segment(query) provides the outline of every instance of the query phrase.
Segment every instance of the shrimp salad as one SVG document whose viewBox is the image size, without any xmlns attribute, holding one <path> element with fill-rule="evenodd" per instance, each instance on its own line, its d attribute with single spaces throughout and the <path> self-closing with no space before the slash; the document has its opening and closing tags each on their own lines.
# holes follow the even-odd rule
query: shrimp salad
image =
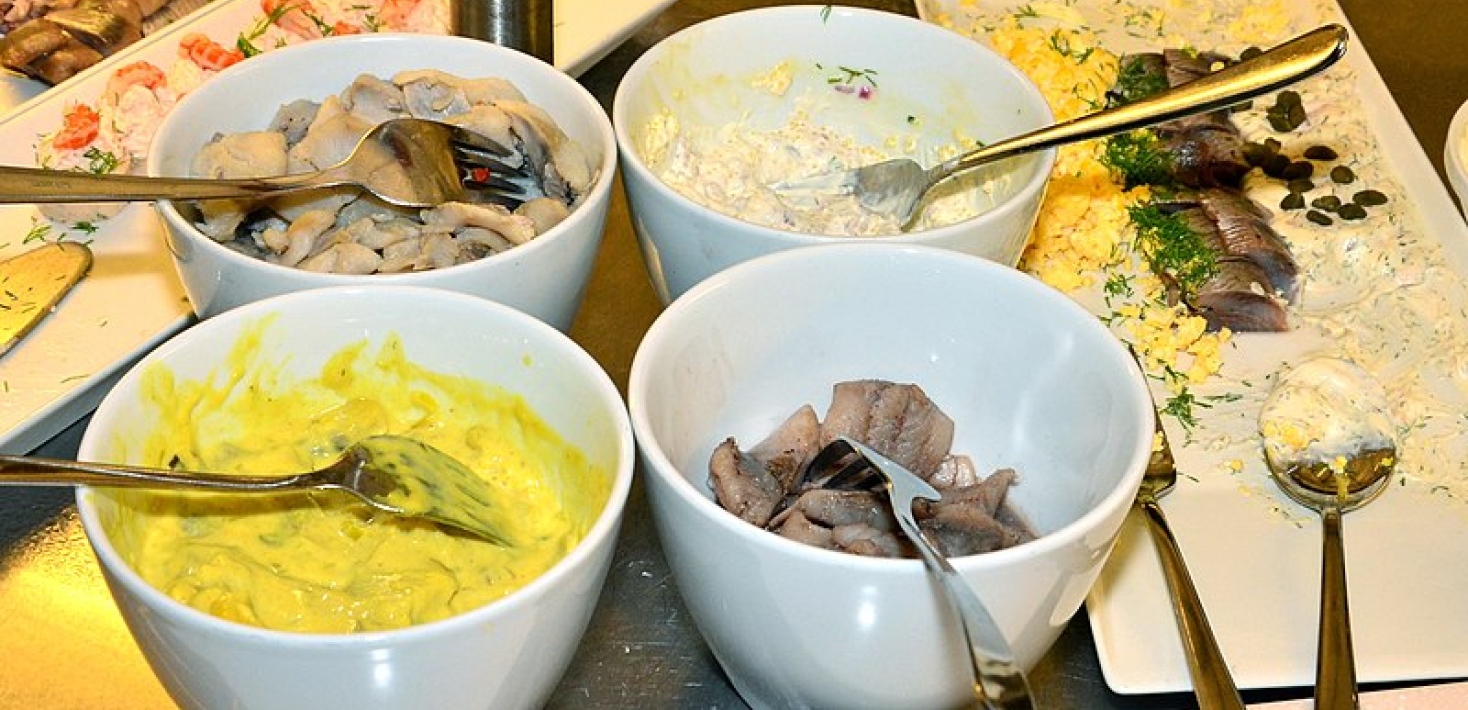
<svg viewBox="0 0 1468 710">
<path fill-rule="evenodd" d="M 91 100 L 72 103 L 66 107 L 55 131 L 38 136 L 35 144 L 36 164 L 44 168 L 104 174 L 139 173 L 156 129 L 177 102 L 220 71 L 257 54 L 304 41 L 329 36 L 389 31 L 445 34 L 449 25 L 447 0 L 260 0 L 260 16 L 233 36 L 211 36 L 197 31 L 182 35 L 170 61 L 134 61 L 115 69 L 100 94 Z M 41 216 L 64 227 L 88 232 L 123 209 L 126 203 L 49 204 L 40 207 Z"/>
</svg>

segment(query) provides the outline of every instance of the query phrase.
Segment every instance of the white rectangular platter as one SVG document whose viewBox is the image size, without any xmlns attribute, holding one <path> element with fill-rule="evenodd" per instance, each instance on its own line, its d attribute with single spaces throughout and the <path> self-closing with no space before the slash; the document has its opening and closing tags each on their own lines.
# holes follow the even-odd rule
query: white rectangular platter
<svg viewBox="0 0 1468 710">
<path fill-rule="evenodd" d="M 1396 317 L 1422 313 L 1414 283 L 1400 289 L 1400 308 L 1343 309 L 1334 320 L 1344 341 L 1362 327 L 1396 335 L 1406 364 L 1376 374 L 1396 382 L 1433 377 L 1442 416 L 1422 420 L 1439 431 L 1436 450 L 1413 449 L 1413 470 L 1370 506 L 1346 515 L 1345 530 L 1351 614 L 1359 679 L 1362 683 L 1468 677 L 1468 606 L 1461 599 L 1468 582 L 1468 507 L 1461 452 L 1468 438 L 1459 373 L 1436 370 L 1436 359 L 1419 352 L 1431 330 L 1442 322 L 1461 332 L 1468 307 L 1458 290 L 1468 261 L 1468 228 L 1355 35 L 1345 60 L 1327 75 L 1339 92 L 1314 108 L 1311 121 L 1329 126 L 1335 111 L 1358 113 L 1361 129 L 1335 138 L 1357 164 L 1376 171 L 1374 186 L 1392 193 L 1394 216 L 1380 227 L 1407 240 L 1422 240 L 1442 255 L 1451 312 L 1440 323 Z M 1308 326 L 1285 335 L 1237 334 L 1225 353 L 1224 379 L 1243 397 L 1199 412 L 1201 435 L 1167 422 L 1183 477 L 1163 502 L 1234 678 L 1244 688 L 1308 686 L 1314 681 L 1322 529 L 1312 513 L 1290 502 L 1270 482 L 1253 432 L 1260 402 L 1275 372 L 1311 354 L 1331 351 L 1337 344 L 1329 332 Z M 1278 42 L 1321 24 L 1347 22 L 1335 0 L 1198 0 L 1067 0 L 1029 3 L 994 0 L 918 0 L 920 16 L 982 40 L 1002 17 L 1022 14 L 1023 21 L 1094 30 L 1104 48 L 1116 54 L 1183 46 L 1238 52 L 1220 34 L 1239 21 L 1259 25 L 1282 17 Z M 1109 686 L 1123 695 L 1183 691 L 1191 686 L 1160 566 L 1139 515 L 1131 515 L 1087 606 L 1103 672 Z M 1078 293 L 1080 301 L 1099 307 L 1095 293 Z M 1259 200 L 1277 213 L 1278 194 Z M 1381 263 L 1394 263 L 1394 254 L 1384 253 Z"/>
<path fill-rule="evenodd" d="M 188 324 L 191 313 L 169 259 L 160 226 L 150 204 L 133 204 L 89 234 L 41 218 L 34 206 L 0 206 L 0 260 L 37 246 L 36 238 L 86 241 L 96 254 L 93 269 L 30 336 L 0 359 L 0 452 L 21 453 L 31 450 L 93 409 L 121 371 L 145 352 Z M 63 111 L 72 103 L 93 103 L 117 68 L 143 59 L 165 68 L 175 55 L 180 38 L 196 31 L 227 45 L 262 16 L 259 0 L 217 0 L 56 88 L 44 92 L 0 118 L 0 164 L 34 165 L 36 139 L 59 128 Z M 557 67 L 574 76 L 584 72 L 674 0 L 556 0 L 555 47 Z M 8 87 L 7 95 L 39 91 L 38 86 Z"/>
</svg>

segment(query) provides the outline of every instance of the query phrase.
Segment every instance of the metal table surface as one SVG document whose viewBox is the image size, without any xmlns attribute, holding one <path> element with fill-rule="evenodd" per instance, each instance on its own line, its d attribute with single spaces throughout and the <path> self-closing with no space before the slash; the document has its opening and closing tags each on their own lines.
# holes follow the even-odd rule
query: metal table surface
<svg viewBox="0 0 1468 710">
<path fill-rule="evenodd" d="M 16 489 L 0 491 L 0 662 L 0 708 L 167 708 L 172 706 L 130 638 L 106 590 L 74 516 L 69 489 Z M 634 488 L 613 565 L 586 638 L 549 706 L 557 708 L 744 708 L 687 616 L 657 542 L 641 485 Z M 1468 93 L 1468 54 L 1458 51 L 1461 28 L 1468 27 L 1468 3 L 1450 0 L 1339 0 L 1419 138 L 1441 172 L 1441 150 L 1450 117 Z M 612 206 L 604 244 L 585 301 L 572 332 L 624 390 L 636 345 L 660 309 L 643 270 L 620 189 Z M 1085 611 L 1075 618 L 1032 676 L 1040 708 L 1196 708 L 1191 695 L 1121 696 L 1109 692 L 1102 678 Z M 619 78 L 640 54 L 659 39 L 694 22 L 734 10 L 777 3 L 746 0 L 680 0 L 580 78 L 609 110 Z M 85 420 L 45 444 L 37 453 L 60 457 L 74 456 Z M 912 0 L 872 0 L 849 3 L 914 15 Z M 1306 689 L 1246 692 L 1251 702 L 1309 696 Z"/>
</svg>

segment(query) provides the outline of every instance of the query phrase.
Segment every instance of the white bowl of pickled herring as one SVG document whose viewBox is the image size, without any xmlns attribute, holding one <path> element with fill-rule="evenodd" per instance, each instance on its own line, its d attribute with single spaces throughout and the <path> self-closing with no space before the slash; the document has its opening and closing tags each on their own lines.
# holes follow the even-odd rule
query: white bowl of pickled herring
<svg viewBox="0 0 1468 710">
<path fill-rule="evenodd" d="M 517 142 L 540 110 L 555 127 L 546 131 L 556 143 L 556 164 L 566 164 L 565 173 L 581 173 L 566 216 L 557 224 L 525 231 L 533 219 L 485 214 L 480 206 L 426 211 L 389 212 L 385 206 L 362 200 L 342 206 L 335 195 L 314 194 L 270 202 L 271 210 L 253 211 L 245 229 L 258 236 L 274 225 L 278 239 L 242 239 L 231 243 L 266 252 L 270 261 L 225 246 L 200 230 L 184 203 L 158 202 L 178 271 L 195 312 L 205 317 L 263 297 L 299 289 L 360 282 L 422 285 L 461 291 L 511 305 L 567 331 L 577 312 L 602 235 L 616 166 L 616 149 L 609 118 L 594 97 L 573 78 L 530 56 L 485 42 L 457 37 L 403 34 L 370 34 L 329 38 L 273 50 L 234 65 L 183 98 L 160 125 L 147 158 L 150 175 L 195 175 L 201 149 L 218 135 L 267 131 L 281 107 L 303 99 L 324 104 L 310 125 L 322 138 L 291 143 L 289 172 L 343 157 L 361 131 L 402 110 L 472 126 L 508 123 Z M 365 243 L 381 261 L 368 263 L 397 273 L 321 273 L 315 269 L 360 269 L 360 260 L 335 257 L 338 249 L 362 256 Z M 280 173 L 280 166 L 249 160 L 210 167 L 214 176 L 249 176 L 251 171 Z M 225 216 L 211 214 L 210 230 L 224 239 L 238 232 Z M 503 83 L 486 79 L 507 80 L 524 98 L 506 100 Z M 445 254 L 469 260 L 442 268 L 426 268 L 430 263 L 456 261 Z M 290 228 L 269 219 L 284 214 L 290 218 Z M 575 152 L 575 166 L 559 159 Z"/>
<path fill-rule="evenodd" d="M 378 514 L 332 492 L 286 497 L 217 496 L 80 488 L 76 496 L 84 528 L 131 633 L 172 698 L 185 708 L 535 708 L 545 704 L 579 644 L 608 569 L 633 472 L 634 450 L 627 414 L 613 382 L 589 355 L 549 325 L 498 303 L 439 289 L 376 284 L 310 290 L 264 299 L 207 320 L 167 341 L 126 373 L 96 411 L 81 442 L 81 459 L 247 471 L 312 468 L 350 440 L 375 433 L 402 433 L 430 443 L 486 474 L 486 485 L 524 520 L 516 544 L 506 547 Z"/>
<path fill-rule="evenodd" d="M 656 291 L 666 303 L 709 275 L 748 258 L 786 248 L 840 242 L 859 234 L 865 239 L 947 247 L 1014 266 L 1028 241 L 1055 152 L 1043 151 L 971 173 L 939 188 L 916 230 L 901 235 L 895 221 L 867 213 L 849 197 L 811 202 L 778 198 L 768 184 L 896 157 L 910 157 L 927 166 L 976 145 L 1041 127 L 1053 119 L 1047 103 L 1029 79 L 987 47 L 936 25 L 888 12 L 815 5 L 756 9 L 715 18 L 683 30 L 652 47 L 629 69 L 618 89 L 612 111 L 633 224 Z"/>
<path fill-rule="evenodd" d="M 1444 169 L 1451 187 L 1457 197 L 1462 213 L 1468 218 L 1468 100 L 1454 113 L 1448 129 L 1444 155 Z"/>
<path fill-rule="evenodd" d="M 973 699 L 961 624 L 948 610 L 938 585 L 918 559 L 880 559 L 808 546 L 747 522 L 717 504 L 711 480 L 711 452 L 729 436 L 749 450 L 803 404 L 825 413 L 837 381 L 870 379 L 918 385 L 953 421 L 952 452 L 968 454 L 982 474 L 1008 466 L 1018 475 L 1006 502 L 1028 519 L 1038 538 L 1001 550 L 952 558 L 1004 631 L 1023 667 L 1034 666 L 1078 609 L 1106 560 L 1140 482 L 1152 445 L 1153 415 L 1144 380 L 1127 352 L 1098 320 L 1060 293 L 1016 270 L 970 255 L 915 245 L 854 243 L 785 251 L 751 260 L 711 277 L 671 304 L 650 327 L 632 363 L 628 400 L 655 525 L 682 597 L 705 640 L 743 698 L 755 707 L 927 708 L 968 706 Z"/>
</svg>

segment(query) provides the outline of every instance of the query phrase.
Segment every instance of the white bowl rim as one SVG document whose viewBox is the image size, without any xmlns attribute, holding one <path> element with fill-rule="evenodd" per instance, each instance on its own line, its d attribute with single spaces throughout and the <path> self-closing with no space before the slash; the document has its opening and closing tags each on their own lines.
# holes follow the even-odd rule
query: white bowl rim
<svg viewBox="0 0 1468 710">
<path fill-rule="evenodd" d="M 1464 163 L 1468 158 L 1463 151 L 1464 147 L 1463 143 L 1468 140 L 1468 101 L 1464 101 L 1452 116 L 1447 132 L 1444 151 L 1445 159 L 1444 168 L 1451 180 L 1462 183 L 1454 187 L 1468 192 L 1468 163 Z M 1464 204 L 1464 210 L 1468 210 L 1468 194 L 1463 194 L 1458 197 Z"/>
<path fill-rule="evenodd" d="M 607 200 L 614 183 L 619 161 L 615 134 L 610 119 L 593 94 L 576 80 L 536 58 L 498 45 L 465 37 L 397 32 L 332 36 L 283 47 L 226 68 L 205 84 L 209 86 L 224 78 L 261 71 L 259 59 L 284 56 L 275 62 L 289 61 L 295 54 L 327 51 L 336 44 L 406 45 L 427 44 L 461 45 L 474 51 L 496 54 L 508 64 L 542 67 L 549 81 L 572 89 L 577 101 L 596 124 L 596 141 L 601 150 L 601 160 L 591 189 L 581 197 L 564 220 L 527 242 L 501 252 L 451 266 L 421 271 L 369 275 L 374 282 L 396 285 L 409 285 L 435 280 L 437 276 L 528 257 L 579 230 L 583 223 L 594 218 L 590 206 Z M 315 272 L 269 262 L 234 250 L 200 232 L 177 208 L 173 200 L 159 200 L 154 204 L 166 220 L 187 226 L 190 240 L 230 263 L 321 281 L 322 286 L 356 283 L 363 279 L 361 275 Z M 170 111 L 159 125 L 156 134 L 163 134 L 175 123 L 178 112 Z M 148 175 L 159 175 L 154 149 L 150 146 L 146 162 Z M 400 51 L 384 47 L 374 47 L 371 51 Z M 194 92 L 179 101 L 188 101 Z M 444 69 L 446 73 L 455 74 L 453 69 Z"/>
<path fill-rule="evenodd" d="M 806 562 L 847 566 L 856 570 L 884 571 L 918 575 L 926 574 L 924 563 L 918 559 L 869 557 L 810 546 L 754 526 L 719 506 L 715 500 L 701 492 L 683 475 L 667 475 L 664 471 L 680 471 L 653 437 L 639 435 L 652 430 L 644 397 L 646 385 L 656 374 L 648 371 L 645 357 L 634 357 L 628 384 L 628 405 L 640 452 L 657 464 L 645 467 L 644 475 L 660 478 L 687 505 L 743 541 Z M 1116 340 L 1100 321 L 1069 297 L 1018 270 L 982 258 L 932 246 L 855 241 L 839 245 L 798 248 L 774 252 L 734 265 L 705 279 L 675 301 L 654 321 L 637 350 L 658 347 L 675 318 L 702 299 L 710 298 L 764 264 L 785 261 L 805 261 L 863 249 L 880 250 L 893 257 L 945 263 L 989 272 L 985 278 L 1028 280 L 1045 287 L 1036 295 L 1085 316 L 1082 327 Z M 1023 560 L 1039 557 L 1060 547 L 1069 546 L 1098 527 L 1099 520 L 1129 506 L 1140 483 L 1152 447 L 1153 433 L 1150 427 L 1139 427 L 1126 473 L 1116 487 L 1082 515 L 1056 530 L 1045 532 L 1032 541 L 987 553 L 949 558 L 955 569 L 977 572 L 1001 568 Z M 1150 392 L 1137 366 L 1117 340 L 1117 346 L 1110 355 L 1133 373 L 1127 388 L 1136 404 L 1150 414 L 1152 405 Z"/>
<path fill-rule="evenodd" d="M 587 564 L 593 548 L 603 544 L 614 545 L 629 496 L 635 468 L 635 443 L 628 415 L 614 383 L 593 357 L 563 333 L 528 314 L 487 299 L 441 289 L 401 285 L 356 285 L 323 287 L 292 292 L 255 301 L 199 323 L 164 342 L 122 376 L 126 378 L 137 377 L 142 365 L 187 346 L 192 340 L 208 338 L 242 320 L 256 319 L 269 313 L 321 298 L 351 300 L 366 295 L 428 298 L 450 301 L 495 312 L 521 330 L 536 331 L 541 337 L 570 346 L 567 352 L 576 361 L 589 369 L 597 396 L 618 403 L 615 425 L 620 454 L 616 462 L 607 501 L 586 534 L 565 556 L 524 586 L 499 599 L 446 618 L 392 630 L 350 633 L 319 633 L 280 631 L 224 619 L 174 600 L 141 577 L 118 553 L 93 509 L 89 498 L 98 492 L 91 486 L 77 486 L 75 496 L 79 517 L 92 548 L 102 565 L 115 574 L 126 589 L 146 599 L 148 606 L 212 636 L 242 638 L 255 643 L 284 642 L 295 648 L 326 648 L 424 640 L 463 627 L 492 622 L 497 617 L 533 603 L 533 599 L 571 574 L 571 569 Z"/>
<path fill-rule="evenodd" d="M 674 42 L 725 23 L 757 21 L 780 22 L 782 17 L 808 13 L 831 7 L 831 13 L 845 16 L 878 18 L 928 32 L 937 30 L 955 41 L 969 44 L 980 53 L 998 59 L 1003 70 L 1030 92 L 1026 97 L 1051 124 L 1055 119 L 1051 108 L 1034 82 L 1014 65 L 986 46 L 941 26 L 912 17 L 873 9 L 808 5 L 788 5 L 749 9 L 718 16 L 687 27 L 665 38 L 642 54 L 629 68 L 614 93 L 611 118 L 623 170 L 634 172 L 657 191 L 659 198 L 689 205 L 720 226 L 737 227 L 768 239 L 790 240 L 800 244 L 826 244 L 851 240 L 852 236 L 811 234 L 748 222 L 695 202 L 670 187 L 646 166 L 638 152 L 630 146 L 633 127 L 627 115 L 631 81 L 642 78 Z M 996 220 L 1023 209 L 1027 199 L 1046 188 L 1058 154 L 1055 147 L 1016 157 L 1012 160 L 1037 164 L 1031 179 L 993 208 L 968 219 L 946 225 L 897 234 L 862 236 L 864 241 L 906 244 L 917 244 L 941 240 L 971 227 L 976 220 Z"/>
</svg>

